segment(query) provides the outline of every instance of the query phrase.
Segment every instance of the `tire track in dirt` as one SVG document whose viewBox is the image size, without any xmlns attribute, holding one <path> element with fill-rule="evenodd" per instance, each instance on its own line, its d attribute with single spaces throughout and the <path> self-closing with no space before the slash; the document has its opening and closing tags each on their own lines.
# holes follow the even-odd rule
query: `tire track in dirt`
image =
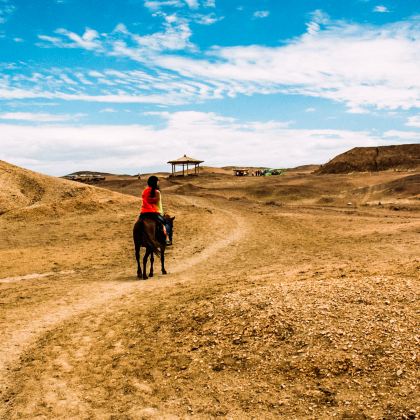
<svg viewBox="0 0 420 420">
<path fill-rule="evenodd" d="M 209 259 L 210 257 L 241 239 L 247 231 L 246 220 L 238 211 L 227 211 L 219 205 L 215 205 L 215 201 L 202 198 L 178 196 L 178 198 L 186 203 L 199 207 L 211 208 L 215 212 L 223 216 L 227 226 L 234 226 L 231 230 L 226 230 L 225 236 L 220 239 L 216 240 L 197 254 L 175 265 L 171 272 L 171 276 L 164 282 L 140 282 L 134 279 L 133 268 L 122 271 L 116 275 L 110 270 L 111 281 L 106 281 L 98 290 L 98 283 L 92 282 L 85 289 L 84 298 L 61 307 L 55 311 L 48 310 L 45 314 L 34 318 L 31 322 L 20 325 L 13 325 L 9 327 L 10 332 L 4 336 L 0 352 L 0 393 L 6 389 L 7 375 L 14 365 L 18 364 L 20 355 L 41 336 L 71 318 L 122 298 L 140 287 L 144 287 L 149 290 L 161 287 L 168 288 L 180 283 L 179 274 Z M 104 272 L 98 272 L 95 276 L 104 276 Z M 188 281 L 188 277 L 180 281 Z"/>
</svg>

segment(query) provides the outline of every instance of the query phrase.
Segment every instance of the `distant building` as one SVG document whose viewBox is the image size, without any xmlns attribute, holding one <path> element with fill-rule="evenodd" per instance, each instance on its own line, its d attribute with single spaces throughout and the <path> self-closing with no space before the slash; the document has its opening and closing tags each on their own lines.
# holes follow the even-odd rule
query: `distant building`
<svg viewBox="0 0 420 420">
<path fill-rule="evenodd" d="M 205 161 L 198 160 L 190 157 L 186 155 L 183 156 L 177 159 L 170 161 L 166 162 L 172 165 L 171 176 L 175 176 L 176 171 L 176 167 L 182 165 L 182 176 L 189 175 L 199 175 L 200 170 L 200 166 L 199 165 Z M 189 170 L 191 167 L 191 171 L 194 166 L 194 172 L 189 174 Z"/>
</svg>

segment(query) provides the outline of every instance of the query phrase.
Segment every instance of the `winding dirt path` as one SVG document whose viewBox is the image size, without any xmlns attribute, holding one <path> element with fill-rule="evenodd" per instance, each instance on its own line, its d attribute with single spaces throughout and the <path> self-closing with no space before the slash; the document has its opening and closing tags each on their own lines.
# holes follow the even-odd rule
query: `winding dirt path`
<svg viewBox="0 0 420 420">
<path fill-rule="evenodd" d="M 168 253 L 168 275 L 145 281 L 135 280 L 135 263 L 130 238 L 120 239 L 130 226 L 120 224 L 130 209 L 117 220 L 86 219 L 79 233 L 83 244 L 96 237 L 89 254 L 82 254 L 84 265 L 73 273 L 2 284 L 2 291 L 15 295 L 13 300 L 4 293 L 0 302 L 5 318 L 0 320 L 3 341 L 0 351 L 0 418 L 113 418 L 117 419 L 206 418 L 331 418 L 357 418 L 358 412 L 368 413 L 370 418 L 383 418 L 391 398 L 396 408 L 388 418 L 402 418 L 400 414 L 413 411 L 411 390 L 414 374 L 414 340 L 408 341 L 405 337 L 414 337 L 416 282 L 418 278 L 418 245 L 419 219 L 415 214 L 384 212 L 365 209 L 292 207 L 212 195 L 208 196 L 172 196 L 173 203 L 180 215 L 175 227 L 176 244 Z M 92 232 L 106 225 L 110 242 L 123 247 L 115 258 L 98 258 L 102 242 Z M 382 410 L 372 403 L 372 383 L 380 384 Z M 356 366 L 364 375 L 356 378 L 345 366 Z M 370 357 L 376 357 L 376 371 L 372 371 Z M 383 348 L 389 353 L 385 360 L 377 350 Z M 357 408 L 349 414 L 349 404 Z M 407 343 L 403 348 L 394 344 Z"/>
<path fill-rule="evenodd" d="M 2 332 L 2 344 L 0 350 L 0 391 L 4 391 L 8 385 L 8 374 L 19 362 L 20 356 L 43 335 L 70 319 L 102 307 L 112 307 L 112 302 L 118 302 L 135 291 L 143 289 L 147 292 L 175 286 L 189 281 L 190 277 L 187 272 L 199 264 L 203 264 L 217 253 L 226 249 L 233 244 L 241 240 L 247 231 L 246 219 L 239 212 L 225 211 L 217 202 L 202 198 L 190 197 L 179 197 L 179 201 L 199 207 L 205 207 L 218 215 L 225 228 L 222 236 L 214 239 L 200 251 L 186 259 L 179 261 L 169 268 L 170 274 L 164 278 L 160 277 L 158 281 L 152 280 L 146 282 L 134 280 L 134 266 L 123 270 L 113 270 L 108 268 L 98 271 L 85 272 L 74 274 L 70 273 L 72 277 L 83 276 L 90 281 L 71 298 L 64 303 L 58 302 L 43 308 L 37 314 L 31 314 L 31 320 L 23 318 L 8 326 L 7 330 Z M 106 278 L 106 281 L 98 282 L 99 278 Z M 0 409 L 0 419 L 4 414 Z M 69 285 L 71 288 L 71 278 Z"/>
</svg>

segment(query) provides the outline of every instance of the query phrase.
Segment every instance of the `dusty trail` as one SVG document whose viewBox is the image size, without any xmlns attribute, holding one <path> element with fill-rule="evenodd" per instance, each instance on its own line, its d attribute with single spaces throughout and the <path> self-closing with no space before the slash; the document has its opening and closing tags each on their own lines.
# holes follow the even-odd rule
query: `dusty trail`
<svg viewBox="0 0 420 420">
<path fill-rule="evenodd" d="M 245 195 L 245 189 L 213 191 L 205 188 L 194 188 L 188 183 L 182 186 L 186 195 L 165 194 L 165 200 L 177 211 L 175 247 L 168 252 L 168 275 L 145 281 L 135 281 L 135 264 L 131 242 L 121 236 L 131 228 L 123 223 L 133 210 L 129 207 L 109 219 L 107 212 L 81 220 L 80 229 L 71 238 L 80 237 L 83 252 L 68 261 L 77 263 L 59 265 L 56 274 L 39 279 L 13 280 L 16 275 L 37 272 L 50 274 L 52 269 L 7 272 L 9 279 L 0 286 L 5 293 L 0 301 L 5 318 L 0 325 L 6 339 L 0 352 L 2 393 L 0 403 L 6 402 L 0 418 L 113 418 L 118 419 L 159 418 L 412 418 L 416 353 L 414 344 L 419 273 L 418 249 L 419 213 L 359 206 L 312 206 L 308 204 L 282 204 L 282 200 Z M 234 180 L 230 178 L 220 184 L 246 182 L 247 189 L 261 180 Z M 84 265 L 60 277 L 57 273 L 71 269 L 79 262 Z M 60 240 L 61 227 L 57 225 L 52 232 Z M 100 255 L 105 241 L 110 251 Z M 17 251 L 21 238 L 13 238 Z M 42 237 L 38 245 L 41 249 L 47 237 Z M 95 235 L 107 226 L 100 238 Z"/>
<path fill-rule="evenodd" d="M 7 372 L 13 369 L 13 366 L 19 363 L 19 358 L 39 337 L 60 324 L 72 318 L 104 306 L 111 307 L 113 302 L 120 301 L 135 291 L 155 292 L 159 289 L 171 287 L 190 280 L 185 271 L 207 260 L 218 252 L 239 241 L 247 232 L 246 219 L 237 212 L 232 213 L 222 209 L 215 203 L 203 198 L 179 197 L 182 202 L 199 207 L 211 208 L 219 217 L 226 228 L 222 235 L 196 254 L 182 261 L 177 261 L 170 269 L 169 275 L 164 278 L 160 275 L 158 280 L 152 280 L 145 282 L 136 280 L 134 276 L 134 262 L 132 267 L 119 271 L 107 269 L 94 272 L 86 272 L 81 274 L 90 280 L 72 299 L 64 304 L 58 302 L 38 313 L 29 320 L 24 319 L 8 326 L 8 330 L 2 332 L 2 345 L 0 349 L 0 390 L 4 390 L 7 385 Z M 99 278 L 106 279 L 106 281 L 98 282 Z"/>
</svg>

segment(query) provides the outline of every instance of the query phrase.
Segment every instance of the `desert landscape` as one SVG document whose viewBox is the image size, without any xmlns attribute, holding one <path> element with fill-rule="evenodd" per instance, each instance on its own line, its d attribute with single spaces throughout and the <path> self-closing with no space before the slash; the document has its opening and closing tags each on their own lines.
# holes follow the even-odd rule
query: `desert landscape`
<svg viewBox="0 0 420 420">
<path fill-rule="evenodd" d="M 260 177 L 233 177 L 231 169 L 205 167 L 200 176 L 170 177 L 160 174 L 165 210 L 175 217 L 174 245 L 167 251 L 167 277 L 156 270 L 153 279 L 137 280 L 131 229 L 137 217 L 146 177 L 110 175 L 93 186 L 40 174 L 0 161 L 0 323 L 2 342 L 0 350 L 0 418 L 72 418 L 161 419 L 185 418 L 414 419 L 419 415 L 418 382 L 418 347 L 420 195 L 419 145 L 413 145 L 413 154 L 381 171 L 354 167 L 355 151 L 349 161 L 342 156 L 321 167 L 312 166 L 290 169 L 280 176 Z M 363 163 L 370 152 L 362 150 L 358 155 Z M 337 171 L 337 160 L 348 162 Z"/>
</svg>

